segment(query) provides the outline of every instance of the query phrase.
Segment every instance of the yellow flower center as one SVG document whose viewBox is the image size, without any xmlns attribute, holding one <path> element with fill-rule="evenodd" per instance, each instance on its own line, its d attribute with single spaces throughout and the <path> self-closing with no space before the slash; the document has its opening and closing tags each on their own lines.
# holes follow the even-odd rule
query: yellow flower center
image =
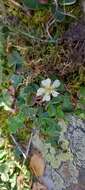
<svg viewBox="0 0 85 190">
<path fill-rule="evenodd" d="M 51 94 L 53 90 L 53 87 L 52 86 L 49 86 L 45 87 L 45 89 L 46 93 Z"/>
</svg>

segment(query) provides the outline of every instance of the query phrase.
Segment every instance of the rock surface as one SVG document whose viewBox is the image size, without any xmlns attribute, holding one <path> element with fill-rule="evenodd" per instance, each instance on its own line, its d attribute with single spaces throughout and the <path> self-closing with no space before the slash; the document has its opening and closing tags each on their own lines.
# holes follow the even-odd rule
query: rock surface
<svg viewBox="0 0 85 190">
<path fill-rule="evenodd" d="M 47 190 L 85 190 L 85 121 L 83 121 L 75 116 L 69 116 L 68 118 L 69 124 L 66 128 L 61 136 L 61 140 L 62 139 L 64 138 L 68 149 L 69 149 L 71 157 L 71 159 L 68 155 L 68 159 L 66 159 L 68 152 L 64 153 L 63 152 L 63 156 L 60 160 L 60 162 L 54 162 L 59 164 L 55 166 L 57 167 L 53 167 L 50 162 L 46 161 L 46 166 L 43 178 L 41 178 L 41 182 L 49 189 Z M 52 151 L 54 154 L 55 156 L 55 153 L 52 149 Z M 61 152 L 60 155 L 62 155 Z M 56 155 L 55 158 L 56 160 Z"/>
</svg>

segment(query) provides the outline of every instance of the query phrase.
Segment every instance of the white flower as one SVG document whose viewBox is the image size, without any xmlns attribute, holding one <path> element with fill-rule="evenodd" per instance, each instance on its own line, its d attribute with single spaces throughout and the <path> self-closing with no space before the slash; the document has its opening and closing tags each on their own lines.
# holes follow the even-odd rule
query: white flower
<svg viewBox="0 0 85 190">
<path fill-rule="evenodd" d="M 37 91 L 37 95 L 36 93 L 37 96 L 42 96 L 43 98 L 42 99 L 43 103 L 45 101 L 50 101 L 51 97 L 51 95 L 54 97 L 56 97 L 60 94 L 56 91 L 56 87 L 57 89 L 60 85 L 60 81 L 59 80 L 55 80 L 53 83 L 53 85 L 50 78 L 47 79 L 42 81 L 41 84 L 41 89 L 40 87 Z"/>
</svg>

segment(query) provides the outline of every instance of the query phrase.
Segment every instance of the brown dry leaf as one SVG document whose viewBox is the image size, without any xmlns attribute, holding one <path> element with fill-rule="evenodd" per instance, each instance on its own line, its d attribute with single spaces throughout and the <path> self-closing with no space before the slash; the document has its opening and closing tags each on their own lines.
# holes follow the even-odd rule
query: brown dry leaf
<svg viewBox="0 0 85 190">
<path fill-rule="evenodd" d="M 37 153 L 34 153 L 31 158 L 30 160 L 30 164 L 29 165 L 31 170 L 33 174 L 37 177 L 43 176 L 45 167 L 45 163 L 43 157 L 42 158 L 41 154 Z"/>
<path fill-rule="evenodd" d="M 46 190 L 48 189 L 44 186 L 37 182 L 33 184 L 33 186 L 32 190 Z"/>
</svg>

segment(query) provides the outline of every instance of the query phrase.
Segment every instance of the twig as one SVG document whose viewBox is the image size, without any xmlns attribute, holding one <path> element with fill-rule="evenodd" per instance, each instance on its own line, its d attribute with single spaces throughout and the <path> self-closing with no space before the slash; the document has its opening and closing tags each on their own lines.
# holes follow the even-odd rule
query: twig
<svg viewBox="0 0 85 190">
<path fill-rule="evenodd" d="M 28 156 L 30 150 L 31 142 L 32 144 L 32 139 L 35 133 L 35 129 L 33 129 L 33 131 L 29 140 L 25 154 L 26 157 L 24 158 L 23 163 L 24 164 Z"/>
<path fill-rule="evenodd" d="M 22 150 L 20 146 L 16 140 L 15 139 L 13 135 L 12 134 L 10 135 L 14 143 L 18 149 L 22 154 L 24 158 L 25 159 L 26 159 L 26 155 Z"/>
<path fill-rule="evenodd" d="M 53 38 L 50 33 L 49 30 L 50 27 L 55 23 L 55 19 L 53 18 L 52 20 L 52 18 L 47 22 L 46 27 L 46 31 L 47 33 L 49 38 L 52 39 L 53 39 Z"/>
</svg>

